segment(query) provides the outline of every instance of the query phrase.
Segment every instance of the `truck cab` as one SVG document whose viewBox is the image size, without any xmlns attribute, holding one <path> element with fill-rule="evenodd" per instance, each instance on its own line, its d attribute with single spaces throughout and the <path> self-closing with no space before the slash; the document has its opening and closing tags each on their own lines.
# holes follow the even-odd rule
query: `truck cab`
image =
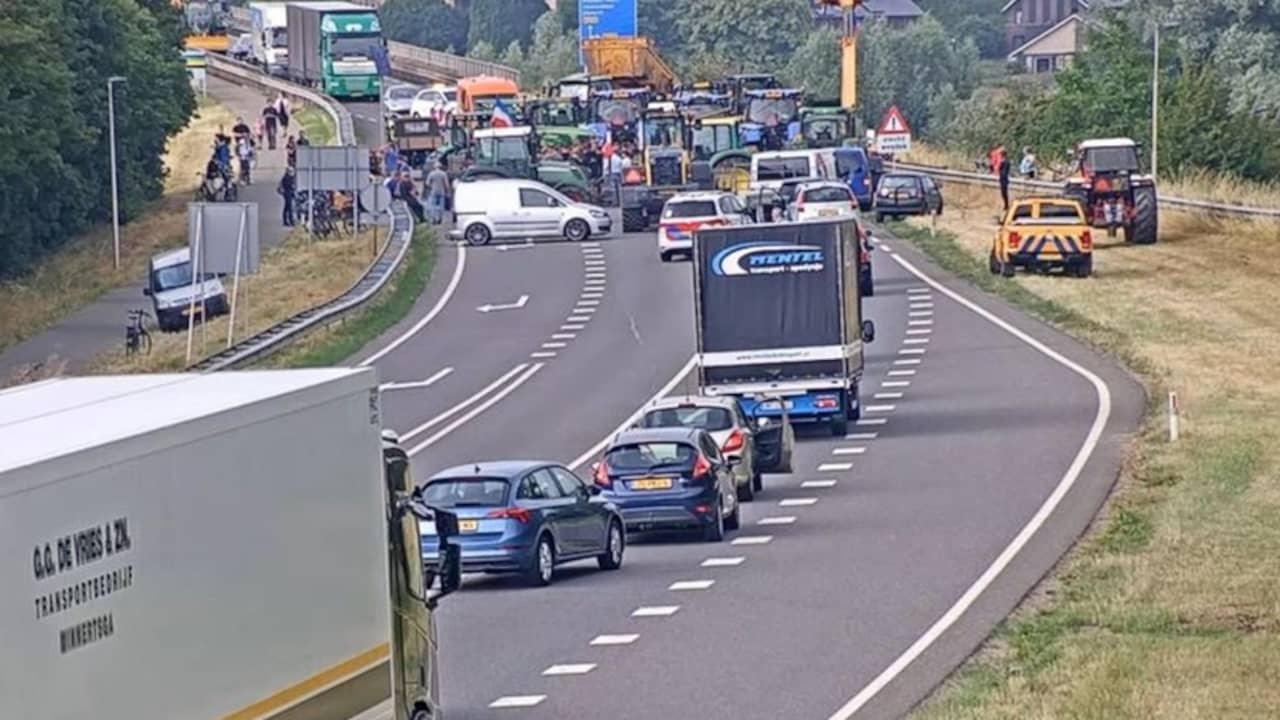
<svg viewBox="0 0 1280 720">
<path fill-rule="evenodd" d="M 253 62 L 271 75 L 286 76 L 288 68 L 288 49 L 286 7 L 284 3 L 276 2 L 254 2 L 249 5 L 250 21 L 250 32 Z"/>
</svg>

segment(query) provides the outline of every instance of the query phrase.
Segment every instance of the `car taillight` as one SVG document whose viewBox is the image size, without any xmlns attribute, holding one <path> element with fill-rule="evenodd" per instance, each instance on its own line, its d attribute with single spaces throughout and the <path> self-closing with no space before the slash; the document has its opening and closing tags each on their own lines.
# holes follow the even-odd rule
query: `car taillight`
<svg viewBox="0 0 1280 720">
<path fill-rule="evenodd" d="M 699 454 L 694 464 L 692 476 L 695 480 L 700 479 L 710 474 L 712 468 L 708 460 L 703 455 Z"/>
<path fill-rule="evenodd" d="M 744 435 L 741 429 L 735 429 L 726 440 L 721 448 L 722 452 L 728 453 L 741 451 L 744 445 Z"/>
<path fill-rule="evenodd" d="M 606 464 L 603 462 L 595 463 L 595 470 L 593 479 L 595 484 L 603 488 L 611 488 L 612 484 Z"/>
<path fill-rule="evenodd" d="M 1010 232 L 1008 235 L 1008 244 L 1010 248 L 1015 248 L 1019 247 L 1021 240 L 1020 235 L 1015 232 Z"/>
<path fill-rule="evenodd" d="M 815 401 L 816 407 L 822 409 L 829 409 L 838 407 L 839 401 L 837 396 L 819 396 Z"/>
<path fill-rule="evenodd" d="M 727 225 L 727 221 L 722 218 L 714 218 L 701 223 L 700 222 L 700 227 L 722 226 Z"/>
<path fill-rule="evenodd" d="M 511 507 L 492 510 L 488 513 L 486 517 L 498 519 L 508 519 L 515 520 L 521 523 L 526 524 L 531 521 L 531 514 L 529 510 L 519 507 Z"/>
<path fill-rule="evenodd" d="M 1090 230 L 1085 230 L 1082 234 L 1080 239 L 1081 241 L 1081 250 L 1091 250 L 1092 244 L 1092 238 Z"/>
</svg>

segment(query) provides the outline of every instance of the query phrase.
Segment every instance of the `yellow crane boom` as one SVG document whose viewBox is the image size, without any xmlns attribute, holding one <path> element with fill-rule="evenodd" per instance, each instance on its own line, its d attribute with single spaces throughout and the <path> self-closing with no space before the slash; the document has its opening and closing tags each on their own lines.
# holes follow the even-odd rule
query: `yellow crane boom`
<svg viewBox="0 0 1280 720">
<path fill-rule="evenodd" d="M 855 14 L 856 9 L 864 0 L 820 0 L 822 5 L 842 8 L 841 63 L 841 106 L 848 110 L 853 110 L 857 104 L 857 26 Z"/>
</svg>

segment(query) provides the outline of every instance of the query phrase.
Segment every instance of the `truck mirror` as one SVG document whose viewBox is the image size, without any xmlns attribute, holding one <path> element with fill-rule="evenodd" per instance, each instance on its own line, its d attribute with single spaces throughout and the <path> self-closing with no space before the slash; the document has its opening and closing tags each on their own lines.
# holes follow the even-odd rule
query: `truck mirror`
<svg viewBox="0 0 1280 720">
<path fill-rule="evenodd" d="M 461 550 L 459 546 L 451 542 L 441 547 L 439 572 L 440 596 L 449 594 L 459 589 L 461 585 Z"/>
<path fill-rule="evenodd" d="M 869 320 L 864 320 L 861 327 L 862 331 L 862 338 L 863 342 L 870 343 L 874 341 L 875 337 L 875 327 L 873 321 Z"/>
</svg>

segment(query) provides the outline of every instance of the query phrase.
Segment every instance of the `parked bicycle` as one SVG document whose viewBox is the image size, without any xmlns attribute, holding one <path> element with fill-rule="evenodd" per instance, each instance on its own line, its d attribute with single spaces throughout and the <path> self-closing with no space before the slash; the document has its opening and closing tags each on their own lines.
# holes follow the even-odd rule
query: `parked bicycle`
<svg viewBox="0 0 1280 720">
<path fill-rule="evenodd" d="M 195 202 L 235 202 L 238 195 L 237 185 L 228 174 L 218 174 L 211 177 L 205 173 L 197 173 L 197 177 L 201 178 L 201 182 L 195 192 Z"/>
<path fill-rule="evenodd" d="M 129 323 L 126 327 L 125 338 L 125 349 L 127 357 L 143 352 L 149 356 L 152 346 L 151 336 L 145 325 L 145 319 L 151 317 L 150 313 L 144 309 L 135 309 L 128 312 Z"/>
</svg>

